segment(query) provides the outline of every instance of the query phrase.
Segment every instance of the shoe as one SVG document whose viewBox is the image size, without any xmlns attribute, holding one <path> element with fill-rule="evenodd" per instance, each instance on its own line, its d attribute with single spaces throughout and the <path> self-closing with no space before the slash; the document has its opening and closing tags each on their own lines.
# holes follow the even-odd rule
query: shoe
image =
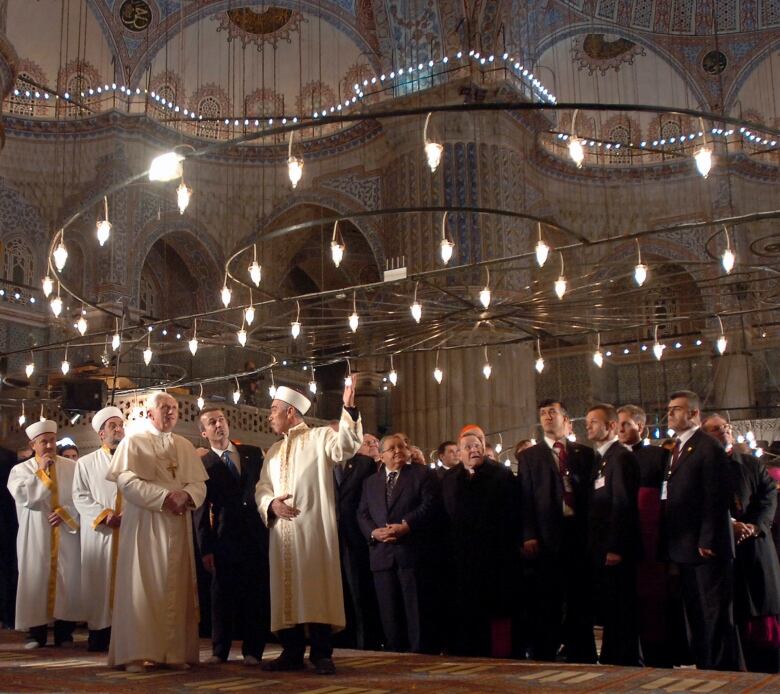
<svg viewBox="0 0 780 694">
<path fill-rule="evenodd" d="M 261 664 L 261 660 L 255 656 L 249 655 L 245 655 L 243 658 L 243 664 L 246 666 L 258 666 Z"/>
<path fill-rule="evenodd" d="M 151 669 L 151 665 L 146 662 L 135 662 L 127 664 L 124 670 L 129 673 L 143 673 L 148 671 Z"/>
<path fill-rule="evenodd" d="M 315 668 L 315 673 L 321 675 L 331 675 L 335 674 L 336 670 L 334 662 L 331 658 L 321 658 L 312 662 Z"/>
<path fill-rule="evenodd" d="M 303 670 L 305 666 L 304 665 L 303 660 L 298 661 L 290 659 L 282 655 L 273 660 L 263 664 L 261 669 L 264 671 L 276 672 L 291 671 L 296 671 Z"/>
<path fill-rule="evenodd" d="M 222 658 L 216 655 L 211 655 L 205 662 L 205 664 L 216 665 L 225 663 L 227 659 Z"/>
<path fill-rule="evenodd" d="M 70 649 L 75 647 L 73 639 L 69 639 L 55 644 L 56 647 L 67 649 Z"/>
<path fill-rule="evenodd" d="M 29 640 L 25 643 L 24 648 L 26 650 L 32 650 L 40 648 L 44 646 L 44 645 L 35 640 Z"/>
<path fill-rule="evenodd" d="M 166 663 L 165 666 L 168 669 L 178 671 L 186 671 L 191 669 L 190 663 Z"/>
</svg>

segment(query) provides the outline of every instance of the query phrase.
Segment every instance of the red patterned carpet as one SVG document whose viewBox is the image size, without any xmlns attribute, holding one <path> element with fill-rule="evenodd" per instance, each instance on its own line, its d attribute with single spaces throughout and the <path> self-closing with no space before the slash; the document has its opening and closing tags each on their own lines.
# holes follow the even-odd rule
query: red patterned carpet
<svg viewBox="0 0 780 694">
<path fill-rule="evenodd" d="M 67 650 L 50 647 L 33 651 L 23 650 L 23 633 L 0 632 L 0 692 L 179 692 L 239 692 L 266 691 L 283 694 L 383 694 L 406 692 L 488 693 L 499 692 L 637 692 L 643 694 L 655 692 L 716 692 L 727 694 L 762 692 L 780 693 L 780 677 L 754 674 L 702 672 L 690 669 L 672 671 L 478 659 L 460 659 L 400 654 L 339 650 L 334 657 L 338 670 L 336 676 L 324 677 L 308 672 L 276 674 L 245 667 L 238 661 L 219 666 L 201 666 L 186 672 L 161 670 L 140 674 L 108 669 L 104 664 L 106 658 L 86 653 L 83 634 L 77 641 L 76 648 Z M 209 643 L 203 640 L 201 658 L 210 656 Z M 275 657 L 279 648 L 273 647 L 266 652 L 266 658 Z"/>
</svg>

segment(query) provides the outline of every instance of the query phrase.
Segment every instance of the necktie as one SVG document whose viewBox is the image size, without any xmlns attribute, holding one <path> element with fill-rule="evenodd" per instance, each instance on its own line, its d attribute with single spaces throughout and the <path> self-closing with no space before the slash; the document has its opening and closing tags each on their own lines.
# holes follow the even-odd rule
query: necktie
<svg viewBox="0 0 780 694">
<path fill-rule="evenodd" d="M 236 479 L 240 478 L 238 471 L 228 451 L 224 451 L 221 457 L 222 461 L 224 462 L 232 476 Z"/>
<path fill-rule="evenodd" d="M 398 474 L 397 471 L 390 471 L 387 477 L 386 484 L 386 500 L 389 505 L 393 490 L 395 485 L 396 479 Z"/>
<path fill-rule="evenodd" d="M 568 453 L 565 446 L 562 442 L 558 441 L 552 444 L 558 458 L 558 471 L 562 481 L 563 487 L 563 500 L 566 505 L 573 510 L 575 509 L 575 497 L 570 477 L 570 470 L 568 464 Z"/>
<path fill-rule="evenodd" d="M 681 442 L 679 438 L 675 438 L 675 444 L 673 449 L 671 461 L 670 470 L 674 469 L 674 468 L 678 462 L 680 456 L 681 448 Z"/>
</svg>

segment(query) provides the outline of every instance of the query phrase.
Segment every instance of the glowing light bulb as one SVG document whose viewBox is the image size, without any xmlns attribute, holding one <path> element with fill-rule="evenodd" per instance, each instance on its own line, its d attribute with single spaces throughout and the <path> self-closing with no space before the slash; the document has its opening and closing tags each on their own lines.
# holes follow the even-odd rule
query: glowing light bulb
<svg viewBox="0 0 780 694">
<path fill-rule="evenodd" d="M 444 238 L 440 244 L 440 252 L 442 260 L 445 265 L 450 261 L 453 255 L 454 243 L 448 239 Z"/>
<path fill-rule="evenodd" d="M 301 328 L 301 323 L 297 321 L 293 321 L 291 324 L 291 334 L 293 339 L 297 339 L 300 334 Z"/>
<path fill-rule="evenodd" d="M 197 405 L 200 410 L 204 409 L 205 404 L 205 400 L 202 396 L 202 395 L 197 398 Z"/>
<path fill-rule="evenodd" d="M 308 386 L 309 390 L 312 395 L 316 395 L 317 391 L 317 385 L 316 381 L 313 379 L 309 382 Z"/>
<path fill-rule="evenodd" d="M 647 278 L 647 273 L 648 269 L 646 265 L 642 263 L 640 263 L 635 266 L 634 271 L 634 277 L 635 281 L 638 286 L 642 286 Z"/>
<path fill-rule="evenodd" d="M 70 369 L 70 365 L 69 361 L 66 359 L 62 361 L 61 366 L 61 370 L 63 374 L 63 375 L 67 375 Z"/>
<path fill-rule="evenodd" d="M 194 337 L 188 341 L 189 350 L 194 357 L 196 353 L 197 353 L 199 344 L 197 339 L 198 338 Z"/>
<path fill-rule="evenodd" d="M 250 277 L 255 286 L 259 286 L 262 276 L 262 269 L 258 262 L 255 259 L 249 267 L 249 271 Z"/>
<path fill-rule="evenodd" d="M 175 152 L 169 152 L 153 158 L 149 169 L 148 176 L 150 181 L 159 181 L 164 182 L 173 180 L 182 176 L 183 171 L 182 162 L 185 157 Z"/>
<path fill-rule="evenodd" d="M 192 193 L 192 190 L 182 181 L 177 188 L 177 205 L 181 215 L 183 215 L 189 204 Z"/>
<path fill-rule="evenodd" d="M 490 289 L 486 286 L 480 291 L 479 298 L 480 302 L 486 310 L 489 306 L 491 301 L 491 293 Z"/>
<path fill-rule="evenodd" d="M 19 417 L 18 419 L 18 423 L 20 427 L 24 425 L 26 421 L 26 417 L 24 413 L 22 413 Z"/>
<path fill-rule="evenodd" d="M 96 228 L 97 238 L 101 247 L 105 245 L 109 238 L 112 227 L 111 223 L 107 220 L 101 220 L 97 222 Z"/>
<path fill-rule="evenodd" d="M 694 157 L 697 169 L 701 176 L 706 179 L 707 178 L 712 166 L 712 151 L 708 146 L 704 145 L 694 153 Z"/>
<path fill-rule="evenodd" d="M 121 342 L 120 334 L 116 333 L 112 336 L 112 343 L 111 341 L 112 350 L 115 351 L 119 349 Z"/>
<path fill-rule="evenodd" d="M 62 309 L 62 299 L 58 296 L 54 296 L 56 297 L 52 298 L 50 303 L 53 314 L 57 317 L 59 317 L 61 313 Z"/>
<path fill-rule="evenodd" d="M 221 298 L 223 305 L 227 308 L 229 307 L 232 295 L 231 291 L 225 283 L 221 291 Z"/>
<path fill-rule="evenodd" d="M 486 362 L 483 366 L 482 371 L 484 377 L 487 381 L 491 376 L 492 372 L 492 368 L 490 364 Z"/>
<path fill-rule="evenodd" d="M 566 436 L 567 440 L 573 443 L 577 442 L 576 441 L 576 436 L 573 432 L 569 434 Z"/>
<path fill-rule="evenodd" d="M 398 375 L 394 368 L 389 372 L 388 377 L 388 379 L 393 386 L 397 385 Z"/>
<path fill-rule="evenodd" d="M 345 246 L 336 240 L 331 241 L 331 249 L 332 259 L 336 267 L 340 267 L 339 266 L 343 259 Z"/>
<path fill-rule="evenodd" d="M 434 370 L 433 372 L 433 376 L 437 383 L 441 385 L 443 378 L 443 373 L 441 369 L 437 366 Z"/>
<path fill-rule="evenodd" d="M 550 250 L 549 246 L 542 240 L 540 239 L 537 243 L 535 247 L 535 251 L 537 263 L 540 268 L 543 267 L 548 257 Z"/>
<path fill-rule="evenodd" d="M 441 144 L 434 142 L 426 142 L 425 147 L 425 152 L 428 165 L 432 173 L 434 173 L 438 167 L 440 163 L 443 151 L 443 147 Z"/>
<path fill-rule="evenodd" d="M 349 317 L 349 324 L 350 328 L 353 333 L 357 331 L 359 323 L 359 317 L 357 313 L 353 311 L 353 312 Z"/>
<path fill-rule="evenodd" d="M 496 444 L 495 443 L 494 449 L 496 453 L 496 454 L 500 454 L 503 449 L 503 447 L 501 443 L 500 442 Z"/>
<path fill-rule="evenodd" d="M 731 273 L 734 267 L 735 263 L 735 255 L 731 249 L 727 247 L 724 251 L 721 257 L 722 266 L 727 274 Z"/>
<path fill-rule="evenodd" d="M 420 323 L 422 314 L 422 308 L 419 302 L 415 301 L 410 307 L 411 314 L 416 323 Z"/>
<path fill-rule="evenodd" d="M 716 342 L 716 346 L 718 351 L 721 355 L 725 353 L 727 346 L 727 339 L 724 334 L 721 334 Z"/>
<path fill-rule="evenodd" d="M 656 359 L 660 361 L 663 355 L 666 345 L 663 344 L 656 341 L 653 346 L 653 352 Z"/>
<path fill-rule="evenodd" d="M 540 356 L 536 359 L 535 365 L 535 369 L 540 375 L 543 371 L 545 367 L 545 363 L 544 359 Z"/>
<path fill-rule="evenodd" d="M 237 333 L 237 338 L 239 343 L 243 348 L 246 344 L 247 340 L 247 333 L 245 329 L 241 328 Z"/>
<path fill-rule="evenodd" d="M 584 150 L 582 142 L 576 136 L 572 136 L 568 146 L 570 156 L 572 160 L 578 168 L 581 168 L 584 158 Z"/>
<path fill-rule="evenodd" d="M 598 368 L 602 368 L 604 362 L 604 358 L 603 354 L 599 348 L 593 353 L 593 361 Z"/>
<path fill-rule="evenodd" d="M 61 240 L 53 253 L 54 262 L 57 270 L 61 272 L 64 268 L 66 264 L 68 256 L 68 252 L 63 242 Z"/>
<path fill-rule="evenodd" d="M 26 376 L 28 379 L 32 376 L 34 372 L 35 366 L 33 361 L 30 361 L 25 367 L 25 372 Z"/>
<path fill-rule="evenodd" d="M 152 359 L 153 353 L 150 347 L 148 345 L 147 347 L 143 353 L 143 357 L 144 361 L 147 366 L 149 365 Z"/>
<path fill-rule="evenodd" d="M 288 176 L 292 186 L 295 190 L 302 177 L 304 163 L 302 159 L 292 156 L 288 157 Z"/>
<path fill-rule="evenodd" d="M 88 325 L 87 327 L 87 322 L 83 315 L 79 317 L 76 325 L 79 333 L 83 336 L 87 331 Z"/>
<path fill-rule="evenodd" d="M 232 397 L 234 404 L 238 404 L 241 396 L 240 389 L 236 388 L 232 393 Z"/>
<path fill-rule="evenodd" d="M 47 299 L 50 296 L 53 290 L 53 279 L 48 275 L 42 279 L 42 287 L 44 295 Z"/>
<path fill-rule="evenodd" d="M 275 399 L 277 391 L 276 385 L 272 384 L 269 388 L 269 395 L 271 399 Z"/>
<path fill-rule="evenodd" d="M 559 299 L 562 299 L 566 292 L 567 288 L 567 283 L 566 279 L 561 275 L 554 283 L 554 290 Z"/>
</svg>

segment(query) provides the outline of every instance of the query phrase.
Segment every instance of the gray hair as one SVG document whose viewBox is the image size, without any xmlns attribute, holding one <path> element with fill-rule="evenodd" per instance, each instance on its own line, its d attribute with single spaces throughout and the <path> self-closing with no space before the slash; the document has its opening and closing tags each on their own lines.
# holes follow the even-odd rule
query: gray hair
<svg viewBox="0 0 780 694">
<path fill-rule="evenodd" d="M 158 390 L 153 392 L 146 400 L 145 409 L 153 409 L 159 407 L 160 401 L 166 398 L 170 398 L 176 401 L 174 397 L 167 392 Z"/>
</svg>

